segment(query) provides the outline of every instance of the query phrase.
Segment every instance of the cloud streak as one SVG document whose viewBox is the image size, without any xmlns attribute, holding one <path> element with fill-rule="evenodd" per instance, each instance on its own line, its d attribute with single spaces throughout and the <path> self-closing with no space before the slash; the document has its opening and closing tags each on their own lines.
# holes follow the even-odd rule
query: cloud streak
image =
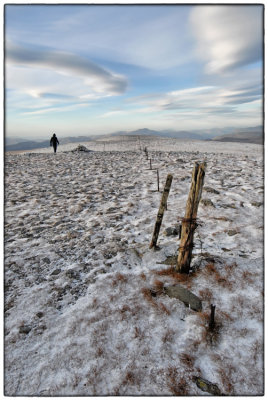
<svg viewBox="0 0 268 400">
<path fill-rule="evenodd" d="M 142 96 L 130 99 L 130 102 L 144 105 L 146 112 L 176 111 L 181 114 L 186 114 L 195 110 L 195 111 L 202 112 L 204 116 L 210 114 L 222 114 L 235 113 L 237 109 L 241 104 L 248 103 L 252 103 L 257 100 L 261 100 L 261 87 L 248 87 L 238 86 L 230 87 L 229 89 L 218 86 L 200 86 L 202 87 L 197 87 L 173 91 L 165 93 L 165 94 Z"/>
<path fill-rule="evenodd" d="M 248 6 L 244 5 L 234 6 L 227 5 L 215 6 L 201 6 L 194 7 L 189 18 L 197 43 L 197 54 L 205 63 L 205 72 L 210 73 L 217 74 L 225 72 L 260 61 L 262 57 L 262 13 L 262 6 Z"/>
<path fill-rule="evenodd" d="M 110 95 L 119 95 L 125 93 L 127 86 L 127 79 L 121 75 L 118 75 L 109 71 L 102 67 L 88 60 L 70 53 L 55 51 L 47 51 L 29 48 L 17 45 L 13 43 L 8 43 L 6 47 L 6 62 L 13 65 L 20 66 L 25 66 L 31 68 L 49 69 L 55 73 L 75 77 L 81 78 L 84 84 L 90 87 L 95 93 L 106 93 Z"/>
</svg>

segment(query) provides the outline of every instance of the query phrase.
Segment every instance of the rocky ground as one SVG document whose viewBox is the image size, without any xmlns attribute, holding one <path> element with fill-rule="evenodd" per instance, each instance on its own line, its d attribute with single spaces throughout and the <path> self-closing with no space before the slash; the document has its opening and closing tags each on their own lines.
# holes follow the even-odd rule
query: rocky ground
<svg viewBox="0 0 268 400">
<path fill-rule="evenodd" d="M 149 157 L 152 161 L 152 171 L 140 141 L 119 145 L 116 141 L 105 146 L 97 142 L 84 144 L 91 152 L 80 151 L 72 152 L 68 145 L 55 155 L 46 151 L 17 154 L 7 153 L 5 160 L 5 395 L 196 395 L 205 394 L 197 384 L 196 376 L 216 384 L 221 393 L 239 395 L 261 395 L 263 390 L 263 147 L 256 145 L 207 144 L 206 151 L 193 141 L 184 146 L 175 140 L 162 142 L 149 142 Z M 195 271 L 187 278 L 171 273 L 169 260 L 174 260 L 180 241 L 171 228 L 178 227 L 184 212 L 189 189 L 193 164 L 205 159 L 207 163 L 205 184 L 198 214 L 199 224 L 196 232 L 193 265 Z M 148 250 L 165 179 L 168 173 L 173 174 L 173 181 L 159 239 L 160 251 Z M 203 307 L 201 313 L 190 310 L 179 300 L 166 296 L 161 288 L 177 282 L 200 297 Z M 212 303 L 216 305 L 217 329 L 212 336 L 208 331 L 208 314 Z M 160 176 L 160 193 L 157 189 L 156 167 Z"/>
</svg>

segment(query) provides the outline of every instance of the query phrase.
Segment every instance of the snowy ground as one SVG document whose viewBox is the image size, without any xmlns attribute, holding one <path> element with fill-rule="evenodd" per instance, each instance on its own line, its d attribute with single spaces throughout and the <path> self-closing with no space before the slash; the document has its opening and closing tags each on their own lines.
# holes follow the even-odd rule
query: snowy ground
<svg viewBox="0 0 268 400">
<path fill-rule="evenodd" d="M 87 153 L 66 153 L 78 144 L 62 146 L 55 156 L 50 148 L 19 154 L 7 153 L 5 163 L 5 394 L 10 396 L 124 395 L 208 395 L 197 387 L 192 377 L 197 376 L 216 384 L 224 395 L 261 395 L 263 390 L 263 147 L 258 145 L 235 143 L 187 142 L 170 139 L 150 141 L 128 140 L 119 142 L 115 137 L 114 141 L 81 143 L 94 151 Z M 188 277 L 172 273 L 170 266 L 164 263 L 167 258 L 176 254 L 179 244 L 178 236 L 164 236 L 165 228 L 174 226 L 184 214 L 194 162 L 207 160 L 205 183 L 198 214 L 200 224 L 196 230 L 193 265 L 198 269 Z M 148 148 L 153 168 L 159 168 L 161 191 L 168 173 L 173 174 L 173 181 L 159 239 L 160 251 L 148 250 L 161 196 L 157 190 L 156 171 L 151 169 L 141 146 Z M 160 286 L 179 282 L 202 299 L 203 312 L 196 312 L 186 308 L 184 304 L 161 293 Z M 211 303 L 216 305 L 216 328 L 213 334 L 207 329 Z M 156 297 L 150 294 L 156 289 Z"/>
</svg>

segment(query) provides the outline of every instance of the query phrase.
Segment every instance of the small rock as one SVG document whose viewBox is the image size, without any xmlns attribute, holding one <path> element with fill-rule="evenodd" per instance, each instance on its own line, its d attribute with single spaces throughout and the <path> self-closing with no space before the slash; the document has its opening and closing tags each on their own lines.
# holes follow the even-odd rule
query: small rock
<svg viewBox="0 0 268 400">
<path fill-rule="evenodd" d="M 39 335 L 43 334 L 44 330 L 48 329 L 47 328 L 46 325 L 40 325 L 35 329 L 35 333 Z"/>
<path fill-rule="evenodd" d="M 36 315 L 38 318 L 42 318 L 44 315 L 44 313 L 42 312 L 37 312 Z"/>
<path fill-rule="evenodd" d="M 202 202 L 201 203 L 205 206 L 211 206 L 215 208 L 215 206 L 213 202 L 209 199 L 204 199 L 200 201 Z"/>
<path fill-rule="evenodd" d="M 44 257 L 46 258 L 43 258 L 43 262 L 47 264 L 50 264 L 51 262 L 49 258 L 48 257 Z"/>
<path fill-rule="evenodd" d="M 176 227 L 169 227 L 165 229 L 163 233 L 165 234 L 163 235 L 170 236 L 175 236 L 179 235 L 180 238 L 181 232 L 181 225 L 177 225 Z"/>
<path fill-rule="evenodd" d="M 230 230 L 227 232 L 229 236 L 233 236 L 237 234 L 237 231 L 235 230 Z"/>
<path fill-rule="evenodd" d="M 77 272 L 71 269 L 70 269 L 66 271 L 66 275 L 71 279 L 79 279 L 80 275 L 79 272 Z"/>
<path fill-rule="evenodd" d="M 262 202 L 258 202 L 254 201 L 255 202 L 251 202 L 251 205 L 256 207 L 260 207 L 263 203 Z"/>
<path fill-rule="evenodd" d="M 204 187 L 204 190 L 210 193 L 216 194 L 220 194 L 221 193 L 217 190 L 213 188 L 209 187 Z"/>
<path fill-rule="evenodd" d="M 51 273 L 52 277 L 54 275 L 58 275 L 61 271 L 61 269 L 56 269 Z"/>
<path fill-rule="evenodd" d="M 236 205 L 233 203 L 231 204 L 221 204 L 220 207 L 223 208 L 227 209 L 228 208 L 236 209 Z"/>
<path fill-rule="evenodd" d="M 31 330 L 32 328 L 30 326 L 24 325 L 26 326 L 22 326 L 19 328 L 19 332 L 23 334 L 28 334 Z"/>
<path fill-rule="evenodd" d="M 200 377 L 193 376 L 193 380 L 199 388 L 203 391 L 211 394 L 215 396 L 219 396 L 222 395 L 217 385 L 210 382 Z"/>
<path fill-rule="evenodd" d="M 86 147 L 82 145 L 77 145 L 79 146 L 75 149 L 71 151 L 74 152 L 89 152 L 92 151 L 86 148 Z"/>
<path fill-rule="evenodd" d="M 173 265 L 173 266 L 176 265 L 177 261 L 178 255 L 171 255 L 173 256 L 168 256 L 164 261 L 158 262 L 156 263 L 158 264 Z"/>
</svg>

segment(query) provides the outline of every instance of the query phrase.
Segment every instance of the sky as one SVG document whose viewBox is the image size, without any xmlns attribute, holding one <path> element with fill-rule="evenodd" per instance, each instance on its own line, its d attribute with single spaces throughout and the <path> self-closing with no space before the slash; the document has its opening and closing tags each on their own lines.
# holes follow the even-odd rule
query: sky
<svg viewBox="0 0 268 400">
<path fill-rule="evenodd" d="M 263 124 L 263 7 L 258 5 L 71 5 L 10 4 L 5 6 L 5 137 L 21 137 L 44 138 L 55 132 L 59 136 L 93 135 L 146 128 L 158 130 L 212 130 L 218 128 L 232 127 L 236 128 L 251 127 Z"/>
</svg>

